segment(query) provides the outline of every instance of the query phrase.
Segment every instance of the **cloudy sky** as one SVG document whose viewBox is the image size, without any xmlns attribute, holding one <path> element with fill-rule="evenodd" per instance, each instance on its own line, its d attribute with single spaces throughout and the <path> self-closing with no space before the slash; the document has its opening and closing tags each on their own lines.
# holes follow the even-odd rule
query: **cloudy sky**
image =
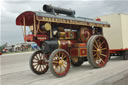
<svg viewBox="0 0 128 85">
<path fill-rule="evenodd" d="M 28 10 L 33 11 L 43 11 L 42 8 L 43 4 L 49 4 L 63 8 L 70 8 L 75 10 L 76 12 L 76 16 L 79 16 L 93 18 L 100 16 L 106 15 L 108 14 L 123 13 L 127 13 L 128 15 L 128 0 L 0 0 L 0 33 L 0 45 L 6 42 L 8 42 L 10 44 L 14 44 L 18 43 L 23 42 L 23 38 L 22 31 L 20 26 L 16 26 L 15 21 L 17 16 L 21 13 Z"/>
</svg>

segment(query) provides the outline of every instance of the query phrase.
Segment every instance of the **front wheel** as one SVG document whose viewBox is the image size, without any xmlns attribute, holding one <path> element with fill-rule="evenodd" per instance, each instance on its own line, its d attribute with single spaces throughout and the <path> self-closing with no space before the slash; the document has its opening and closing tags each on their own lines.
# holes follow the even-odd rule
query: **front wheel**
<svg viewBox="0 0 128 85">
<path fill-rule="evenodd" d="M 59 78 L 60 77 L 61 77 L 65 76 L 68 72 L 70 68 L 70 60 L 69 55 L 65 50 L 61 49 L 57 49 L 53 51 L 50 56 L 49 63 L 50 70 L 53 75 Z"/>
<path fill-rule="evenodd" d="M 93 36 L 89 39 L 89 40 L 87 44 L 87 57 L 89 62 L 93 67 L 98 68 L 103 67 L 107 64 L 109 57 L 109 49 L 108 44 L 105 38 L 101 35 L 95 35 Z"/>
<path fill-rule="evenodd" d="M 40 75 L 45 73 L 46 71 L 47 73 L 48 67 L 48 55 L 43 53 L 42 51 L 36 51 L 31 57 L 29 62 L 30 68 L 34 73 Z"/>
</svg>

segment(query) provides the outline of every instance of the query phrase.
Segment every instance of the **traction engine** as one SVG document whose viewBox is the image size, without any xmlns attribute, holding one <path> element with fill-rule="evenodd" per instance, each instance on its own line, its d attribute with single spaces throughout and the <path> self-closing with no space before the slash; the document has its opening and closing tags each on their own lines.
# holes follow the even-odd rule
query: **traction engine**
<svg viewBox="0 0 128 85">
<path fill-rule="evenodd" d="M 88 61 L 92 67 L 96 68 L 100 68 L 105 66 L 106 65 L 109 58 L 109 49 L 108 44 L 102 33 L 103 27 L 110 27 L 110 26 L 107 22 L 103 22 L 99 21 L 99 18 L 96 22 L 96 20 L 82 17 L 75 17 L 75 11 L 70 9 L 65 9 L 56 7 L 49 5 L 44 5 L 43 8 L 45 12 L 32 11 L 28 11 L 24 12 L 17 17 L 16 21 L 16 25 L 20 25 L 24 27 L 24 40 L 28 42 L 33 42 L 37 43 L 41 50 L 39 50 L 32 54 L 31 58 L 30 59 L 30 67 L 33 72 L 39 75 L 46 73 L 49 68 L 51 72 L 51 73 L 57 77 L 62 77 L 66 75 L 69 71 L 70 67 L 70 65 L 77 67 L 83 64 L 83 62 Z M 26 26 L 29 27 L 31 34 L 27 34 Z"/>
</svg>

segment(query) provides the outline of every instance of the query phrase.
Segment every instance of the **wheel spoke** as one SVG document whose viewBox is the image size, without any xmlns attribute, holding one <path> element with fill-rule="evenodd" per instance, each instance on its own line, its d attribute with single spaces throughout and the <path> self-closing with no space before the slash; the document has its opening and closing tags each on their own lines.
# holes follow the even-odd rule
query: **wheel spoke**
<svg viewBox="0 0 128 85">
<path fill-rule="evenodd" d="M 39 71 L 40 65 L 38 65 L 37 71 Z"/>
<path fill-rule="evenodd" d="M 97 41 L 95 39 L 95 41 L 97 48 L 99 47 Z"/>
<path fill-rule="evenodd" d="M 38 56 L 36 54 L 36 58 L 39 60 L 40 60 Z"/>
<path fill-rule="evenodd" d="M 42 59 L 42 53 L 39 54 L 40 60 Z"/>
<path fill-rule="evenodd" d="M 39 54 L 40 61 L 42 59 L 43 55 L 42 56 Z"/>
<path fill-rule="evenodd" d="M 38 53 L 37 56 L 40 61 L 40 57 Z"/>
<path fill-rule="evenodd" d="M 42 60 L 47 59 L 45 54 L 41 54 L 41 59 L 44 59 Z"/>
<path fill-rule="evenodd" d="M 46 70 L 45 69 L 44 65 L 41 65 L 41 66 L 42 71 Z"/>
<path fill-rule="evenodd" d="M 59 61 L 60 59 L 59 52 L 58 54 L 57 52 L 56 56 Z"/>
<path fill-rule="evenodd" d="M 62 58 L 63 56 L 63 52 L 61 56 Z"/>
<path fill-rule="evenodd" d="M 104 63 L 103 59 L 99 56 L 98 55 L 99 60 L 100 58 L 103 63 Z"/>
<path fill-rule="evenodd" d="M 38 63 L 38 61 L 33 61 L 33 63 Z"/>
<path fill-rule="evenodd" d="M 58 54 L 59 58 L 61 54 L 59 51 Z"/>
<path fill-rule="evenodd" d="M 59 66 L 58 65 L 54 65 L 56 70 L 57 70 Z"/>
<path fill-rule="evenodd" d="M 94 47 L 97 49 L 97 48 L 94 43 L 93 46 Z"/>
<path fill-rule="evenodd" d="M 37 57 L 34 57 L 33 61 L 34 60 L 38 60 Z"/>
<path fill-rule="evenodd" d="M 97 55 L 94 59 L 95 59 L 96 62 L 98 59 Z"/>
<path fill-rule="evenodd" d="M 58 65 L 59 69 L 59 73 L 61 73 L 61 67 L 59 66 Z"/>
<path fill-rule="evenodd" d="M 33 65 L 34 67 L 38 65 L 39 64 L 35 64 L 35 66 L 33 63 Z"/>
<path fill-rule="evenodd" d="M 41 65 L 39 65 L 39 71 L 41 71 Z"/>
<path fill-rule="evenodd" d="M 36 62 L 35 63 L 39 61 L 37 59 L 33 59 L 32 62 Z"/>
<path fill-rule="evenodd" d="M 105 57 L 108 55 L 100 54 Z"/>
<path fill-rule="evenodd" d="M 39 71 L 41 71 L 41 66 L 40 64 Z"/>
<path fill-rule="evenodd" d="M 62 66 L 66 69 L 66 66 L 63 64 Z"/>
<path fill-rule="evenodd" d="M 105 63 L 102 58 L 100 58 L 102 63 Z"/>
<path fill-rule="evenodd" d="M 42 70 L 41 64 L 40 67 L 39 71 L 41 72 Z"/>
<path fill-rule="evenodd" d="M 100 39 L 102 38 L 98 38 L 97 42 L 99 47 L 100 44 Z"/>
<path fill-rule="evenodd" d="M 93 50 L 95 52 L 98 50 Z"/>
<path fill-rule="evenodd" d="M 39 65 L 38 64 L 35 68 L 37 71 L 39 70 L 37 70 Z"/>
<path fill-rule="evenodd" d="M 54 71 L 56 68 L 56 66 L 54 64 L 53 67 Z"/>
<path fill-rule="evenodd" d="M 62 60 L 63 58 L 63 61 L 66 57 L 67 56 L 63 56 Z"/>
<path fill-rule="evenodd" d="M 98 58 L 102 61 L 100 62 L 105 63 L 101 57 L 99 55 Z"/>
<path fill-rule="evenodd" d="M 101 46 L 100 47 L 101 43 L 99 40 L 99 44 L 98 48 L 102 47 Z"/>
<path fill-rule="evenodd" d="M 59 62 L 57 61 L 53 61 L 54 64 L 59 64 Z"/>
<path fill-rule="evenodd" d="M 65 60 L 63 64 L 67 66 L 67 62 Z"/>
<path fill-rule="evenodd" d="M 55 56 L 55 57 L 59 57 L 57 53 Z"/>
<path fill-rule="evenodd" d="M 96 57 L 95 60 L 95 61 L 98 65 L 100 63 L 99 58 L 100 57 Z"/>
<path fill-rule="evenodd" d="M 99 45 L 100 49 L 101 47 L 104 43 L 104 41 Z"/>
<path fill-rule="evenodd" d="M 103 48 L 100 50 L 106 50 L 108 48 Z"/>
<path fill-rule="evenodd" d="M 44 65 L 42 65 L 43 69 L 45 69 Z"/>
<path fill-rule="evenodd" d="M 98 54 L 96 53 L 92 56 L 96 56 Z"/>
<path fill-rule="evenodd" d="M 37 56 L 34 56 L 34 59 L 38 60 Z"/>
</svg>

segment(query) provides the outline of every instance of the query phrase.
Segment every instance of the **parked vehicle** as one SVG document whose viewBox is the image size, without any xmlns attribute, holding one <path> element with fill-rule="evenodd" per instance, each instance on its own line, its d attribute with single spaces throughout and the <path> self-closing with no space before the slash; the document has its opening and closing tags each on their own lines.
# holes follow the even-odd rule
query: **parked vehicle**
<svg viewBox="0 0 128 85">
<path fill-rule="evenodd" d="M 104 32 L 104 35 L 108 41 L 110 49 L 110 56 L 123 56 L 121 57 L 125 60 L 128 60 L 128 23 L 127 25 L 128 21 L 128 14 L 110 14 L 112 15 L 107 15 L 99 17 L 101 18 L 101 20 L 109 22 L 111 24 L 111 28 L 110 29 L 106 29 L 102 32 Z"/>
<path fill-rule="evenodd" d="M 2 55 L 3 51 L 7 45 L 7 43 L 6 43 L 0 46 L 0 55 Z"/>
<path fill-rule="evenodd" d="M 111 27 L 109 26 L 111 25 L 106 22 L 97 21 L 96 20 L 82 17 L 75 17 L 75 12 L 74 10 L 66 9 L 55 7 L 48 5 L 44 5 L 43 8 L 45 12 L 32 11 L 28 11 L 24 12 L 17 17 L 16 21 L 16 25 L 24 26 L 24 40 L 30 42 L 35 42 L 39 46 L 41 50 L 36 51 L 31 57 L 30 62 L 30 67 L 33 72 L 39 75 L 43 74 L 47 72 L 48 68 L 50 68 L 51 73 L 57 77 L 61 77 L 65 76 L 68 72 L 70 68 L 70 63 L 74 66 L 79 66 L 84 62 L 88 60 L 89 63 L 95 68 L 99 68 L 104 67 L 107 63 L 109 56 L 109 49 L 108 44 L 106 40 L 103 35 L 103 27 Z M 30 26 L 31 34 L 27 35 L 26 34 L 26 26 Z"/>
<path fill-rule="evenodd" d="M 3 53 L 14 52 L 14 47 L 12 46 L 7 46 L 3 49 Z"/>
</svg>

